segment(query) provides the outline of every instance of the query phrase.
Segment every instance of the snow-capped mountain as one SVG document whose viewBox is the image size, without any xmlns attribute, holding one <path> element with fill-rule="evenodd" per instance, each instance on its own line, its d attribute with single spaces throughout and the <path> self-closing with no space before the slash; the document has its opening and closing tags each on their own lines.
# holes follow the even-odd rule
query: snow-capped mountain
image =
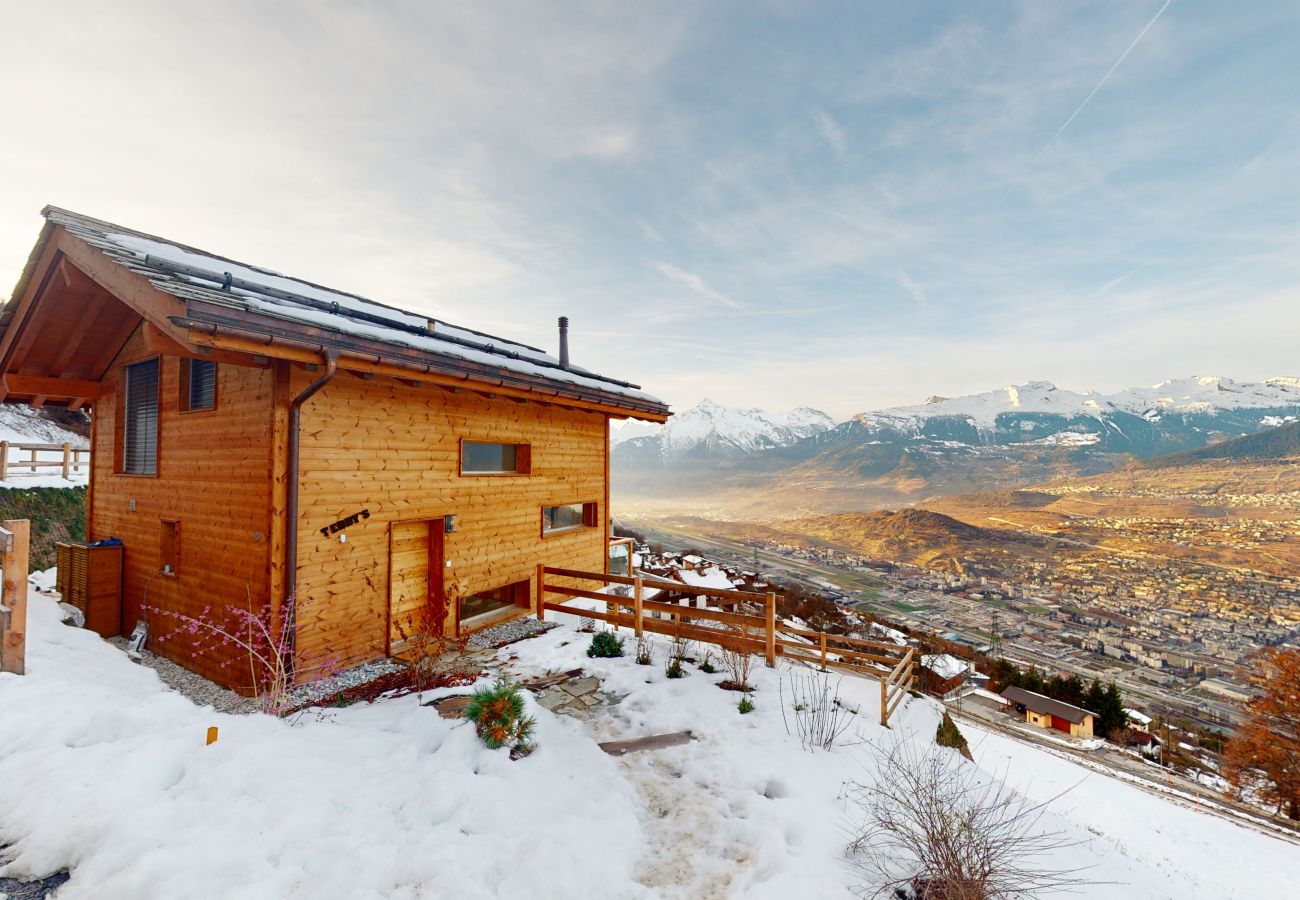
<svg viewBox="0 0 1300 900">
<path fill-rule="evenodd" d="M 1241 383 L 1217 376 L 1195 376 L 1165 381 L 1147 388 L 1131 388 L 1107 395 L 1092 392 L 1078 393 L 1062 389 L 1047 381 L 1035 381 L 957 398 L 929 397 L 924 403 L 863 413 L 854 418 L 865 426 L 922 432 L 927 421 L 939 418 L 963 419 L 980 432 L 993 435 L 1006 418 L 1032 413 L 1052 416 L 1102 418 L 1122 413 L 1140 416 L 1152 422 L 1167 414 L 1192 414 L 1211 415 L 1230 410 L 1300 407 L 1300 378 L 1274 378 L 1258 383 Z"/>
<path fill-rule="evenodd" d="M 1065 476 L 1089 475 L 1112 470 L 1134 460 L 1187 451 L 1300 420 L 1300 378 L 1282 377 L 1243 383 L 1220 377 L 1193 376 L 1107 394 L 1066 390 L 1046 381 L 1033 381 L 960 397 L 931 396 L 922 403 L 865 412 L 830 428 L 826 417 L 814 412 L 809 435 L 801 436 L 791 420 L 755 411 L 729 410 L 708 402 L 672 419 L 668 426 L 621 433 L 614 457 L 616 488 L 626 496 L 663 499 L 672 494 L 712 508 L 715 496 L 756 508 L 770 498 L 784 510 L 800 504 L 811 510 L 856 509 L 912 503 L 928 497 L 1029 485 Z"/>
<path fill-rule="evenodd" d="M 801 440 L 826 431 L 835 426 L 835 421 L 819 410 L 803 407 L 784 413 L 722 406 L 707 398 L 694 408 L 674 415 L 665 426 L 630 421 L 612 433 L 611 443 L 618 448 L 620 455 L 654 456 L 669 462 L 686 458 L 701 459 L 706 458 L 725 459 L 791 445 Z"/>
<path fill-rule="evenodd" d="M 1062 389 L 1047 381 L 1035 381 L 957 398 L 930 397 L 924 403 L 859 414 L 836 431 L 864 430 L 873 434 L 901 438 L 940 440 L 973 446 L 1035 443 L 1051 446 L 1103 445 L 1108 449 L 1145 456 L 1203 444 L 1214 436 L 1232 437 L 1281 423 L 1300 412 L 1300 378 L 1272 378 L 1259 383 L 1237 382 L 1217 376 L 1193 376 L 1106 395 L 1090 391 L 1083 393 Z"/>
</svg>

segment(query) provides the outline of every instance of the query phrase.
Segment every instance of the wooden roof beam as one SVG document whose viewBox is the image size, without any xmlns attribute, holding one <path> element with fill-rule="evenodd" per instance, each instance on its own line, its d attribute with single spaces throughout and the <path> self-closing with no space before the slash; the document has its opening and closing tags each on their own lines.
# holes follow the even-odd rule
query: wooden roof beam
<svg viewBox="0 0 1300 900">
<path fill-rule="evenodd" d="M 99 382 L 83 380 L 12 374 L 5 374 L 0 377 L 0 389 L 6 395 L 29 395 L 35 397 L 53 397 L 63 399 L 99 399 L 104 389 Z"/>
</svg>

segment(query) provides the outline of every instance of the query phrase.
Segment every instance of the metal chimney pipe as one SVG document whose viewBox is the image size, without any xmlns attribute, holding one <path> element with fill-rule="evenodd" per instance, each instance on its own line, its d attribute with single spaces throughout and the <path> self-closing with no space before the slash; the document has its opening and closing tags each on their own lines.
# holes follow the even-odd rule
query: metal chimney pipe
<svg viewBox="0 0 1300 900">
<path fill-rule="evenodd" d="M 569 320 L 567 316 L 562 316 L 558 318 L 559 332 L 559 361 L 561 368 L 569 368 L 569 345 L 568 340 Z"/>
</svg>

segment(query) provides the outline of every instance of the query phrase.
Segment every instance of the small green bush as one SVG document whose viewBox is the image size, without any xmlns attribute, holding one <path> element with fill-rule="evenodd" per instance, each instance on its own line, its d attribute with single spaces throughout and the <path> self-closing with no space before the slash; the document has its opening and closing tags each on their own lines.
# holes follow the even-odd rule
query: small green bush
<svg viewBox="0 0 1300 900">
<path fill-rule="evenodd" d="M 623 639 L 618 637 L 612 632 L 600 632 L 594 635 L 587 650 L 587 656 L 592 657 L 611 658 L 624 656 L 623 647 L 624 643 Z"/>
<path fill-rule="evenodd" d="M 748 696 L 742 696 L 738 704 L 738 709 L 741 715 L 754 711 L 755 706 Z"/>
<path fill-rule="evenodd" d="M 699 662 L 698 667 L 700 671 L 709 674 L 714 674 L 718 671 L 712 660 L 712 651 L 706 649 L 704 653 L 703 659 Z"/>
<path fill-rule="evenodd" d="M 671 657 L 666 667 L 666 676 L 670 679 L 676 679 L 685 677 L 686 673 L 682 665 L 681 659 L 676 657 Z"/>
<path fill-rule="evenodd" d="M 653 652 L 649 641 L 642 636 L 637 639 L 635 654 L 635 662 L 639 665 L 651 665 L 653 662 Z"/>
<path fill-rule="evenodd" d="M 514 756 L 525 756 L 533 750 L 532 738 L 535 727 L 535 719 L 524 715 L 525 703 L 519 687 L 505 680 L 500 680 L 488 687 L 482 687 L 474 691 L 464 711 L 464 717 L 474 722 L 479 736 L 489 749 L 510 748 Z"/>
</svg>

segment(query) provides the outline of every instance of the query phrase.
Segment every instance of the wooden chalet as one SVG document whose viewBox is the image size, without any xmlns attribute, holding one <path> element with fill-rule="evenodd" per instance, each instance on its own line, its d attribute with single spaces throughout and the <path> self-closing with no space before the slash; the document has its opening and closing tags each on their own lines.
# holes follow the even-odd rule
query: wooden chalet
<svg viewBox="0 0 1300 900">
<path fill-rule="evenodd" d="M 392 655 L 429 622 L 446 635 L 459 635 L 535 611 L 538 565 L 604 573 L 609 536 L 609 422 L 628 417 L 663 423 L 669 409 L 636 386 L 581 369 L 569 363 L 564 319 L 558 356 L 50 206 L 39 239 L 0 320 L 0 397 L 6 402 L 93 410 L 88 529 L 90 540 L 119 537 L 125 545 L 121 624 L 124 635 L 147 619 L 153 649 L 222 684 L 247 691 L 248 669 L 229 649 L 194 656 L 190 640 L 160 641 L 176 624 L 162 610 L 219 620 L 234 607 L 268 612 L 287 630 L 299 681 L 328 665 L 348 666 Z"/>
</svg>

